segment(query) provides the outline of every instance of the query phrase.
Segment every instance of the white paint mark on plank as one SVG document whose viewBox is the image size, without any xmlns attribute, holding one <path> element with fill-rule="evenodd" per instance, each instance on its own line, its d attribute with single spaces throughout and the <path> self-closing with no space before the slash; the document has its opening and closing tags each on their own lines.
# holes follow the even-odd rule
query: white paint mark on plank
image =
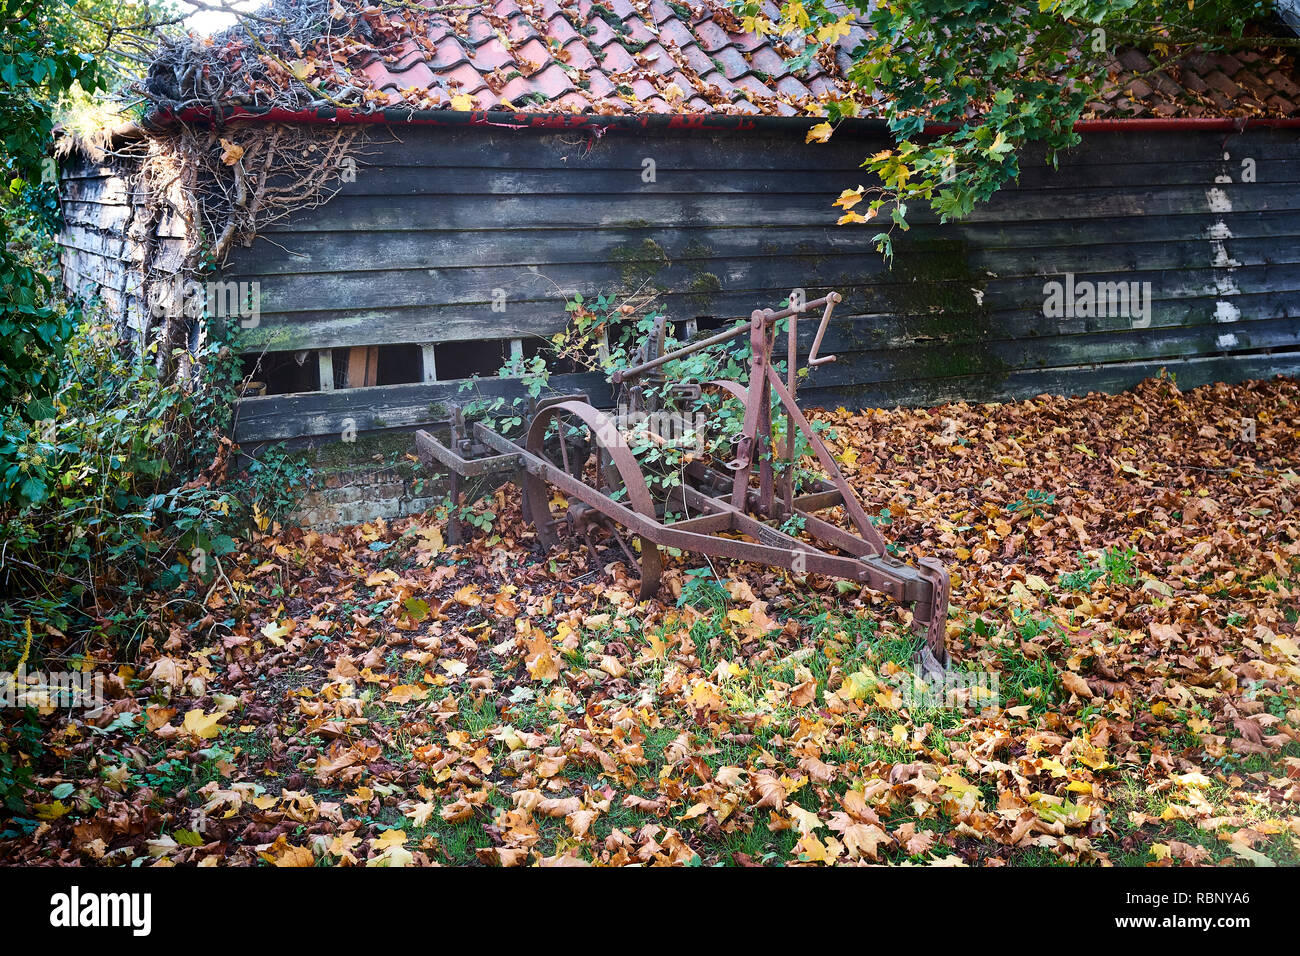
<svg viewBox="0 0 1300 956">
<path fill-rule="evenodd" d="M 1217 322 L 1226 323 L 1237 322 L 1241 316 L 1240 310 L 1231 303 L 1226 301 L 1218 301 L 1216 305 L 1215 313 L 1214 317 Z"/>
<path fill-rule="evenodd" d="M 1216 213 L 1231 212 L 1233 208 L 1231 200 L 1225 190 L 1216 188 L 1211 188 L 1206 191 L 1206 196 L 1210 211 Z"/>
</svg>

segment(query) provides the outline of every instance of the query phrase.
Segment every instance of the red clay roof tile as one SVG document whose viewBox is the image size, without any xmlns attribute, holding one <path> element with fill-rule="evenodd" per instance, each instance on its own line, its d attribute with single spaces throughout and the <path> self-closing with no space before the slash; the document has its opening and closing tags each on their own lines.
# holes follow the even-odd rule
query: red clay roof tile
<svg viewBox="0 0 1300 956">
<path fill-rule="evenodd" d="M 1289 78 L 1277 70 L 1273 70 L 1264 78 L 1268 83 L 1281 93 L 1289 97 L 1295 97 L 1300 96 L 1300 87 Z"/>
<path fill-rule="evenodd" d="M 612 42 L 600 49 L 601 66 L 604 71 L 609 73 L 620 74 L 638 69 L 637 63 L 627 51 L 616 42 Z"/>
<path fill-rule="evenodd" d="M 700 46 L 708 53 L 712 53 L 716 50 L 728 45 L 731 41 L 731 36 L 720 26 L 711 20 L 707 20 L 702 22 L 698 22 L 693 25 L 693 30 L 699 41 Z"/>
</svg>

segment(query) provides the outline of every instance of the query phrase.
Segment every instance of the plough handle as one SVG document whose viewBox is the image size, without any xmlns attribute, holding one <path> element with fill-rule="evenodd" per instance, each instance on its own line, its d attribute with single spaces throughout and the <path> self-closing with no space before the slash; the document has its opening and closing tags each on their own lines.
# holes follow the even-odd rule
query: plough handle
<svg viewBox="0 0 1300 956">
<path fill-rule="evenodd" d="M 817 354 L 828 326 L 835 304 L 841 300 L 841 296 L 837 293 L 831 293 L 827 298 L 825 308 L 811 348 L 807 358 L 807 363 L 810 368 L 837 361 L 835 354 L 821 357 Z"/>
</svg>

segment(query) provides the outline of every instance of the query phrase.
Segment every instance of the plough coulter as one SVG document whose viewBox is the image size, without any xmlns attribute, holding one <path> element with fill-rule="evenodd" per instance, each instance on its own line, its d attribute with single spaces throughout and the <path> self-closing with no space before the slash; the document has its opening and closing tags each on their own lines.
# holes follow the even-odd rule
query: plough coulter
<svg viewBox="0 0 1300 956">
<path fill-rule="evenodd" d="M 678 480 L 654 495 L 616 417 L 596 408 L 582 394 L 534 401 L 522 445 L 477 422 L 468 429 L 461 410 L 454 409 L 448 445 L 423 430 L 416 432 L 417 451 L 424 465 L 450 471 L 452 501 L 458 502 L 463 479 L 510 472 L 524 491 L 524 513 L 546 549 L 564 540 L 587 543 L 596 567 L 612 555 L 640 574 L 640 597 L 647 600 L 659 591 L 663 548 L 853 581 L 912 606 L 914 625 L 926 640 L 918 655 L 925 670 L 941 670 L 949 663 L 945 640 L 950 578 L 941 562 L 923 557 L 916 567 L 893 557 L 827 448 L 796 404 L 798 319 L 804 312 L 823 310 L 807 360 L 810 369 L 836 359 L 817 354 L 839 296 L 835 293 L 779 311 L 755 310 L 745 323 L 666 353 L 662 318 L 637 355 L 639 363 L 612 376 L 626 400 L 619 415 L 669 411 L 655 406 L 699 399 L 705 390 L 717 389 L 740 401 L 744 416 L 731 461 L 687 456 Z M 748 381 L 720 380 L 668 385 L 663 370 L 669 362 L 747 334 L 751 347 Z M 829 480 L 816 478 L 796 491 L 795 466 L 801 451 L 810 451 Z M 787 375 L 784 381 L 772 361 L 778 321 L 788 321 Z M 786 419 L 783 439 L 773 437 L 773 393 Z M 840 508 L 853 531 L 827 520 Z M 450 537 L 457 542 L 462 532 L 453 518 Z M 796 429 L 808 444 L 798 449 Z"/>
</svg>

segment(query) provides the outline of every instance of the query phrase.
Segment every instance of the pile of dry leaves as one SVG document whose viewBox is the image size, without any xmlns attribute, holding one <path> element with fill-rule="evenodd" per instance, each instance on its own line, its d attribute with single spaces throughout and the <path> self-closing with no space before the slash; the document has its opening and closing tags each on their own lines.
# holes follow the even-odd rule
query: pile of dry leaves
<svg viewBox="0 0 1300 956">
<path fill-rule="evenodd" d="M 318 534 L 289 529 L 250 544 L 205 609 L 159 601 L 163 628 L 109 679 L 110 705 L 99 713 L 49 712 L 24 734 L 20 715 L 5 715 L 4 751 L 32 768 L 31 786 L 0 850 L 6 862 L 319 865 L 494 864 L 1039 864 L 1048 862 L 1265 865 L 1300 862 L 1300 654 L 1296 634 L 1300 557 L 1300 383 L 1284 380 L 1180 391 L 1166 378 L 1121 395 L 919 410 L 822 412 L 846 471 L 905 556 L 936 555 L 954 576 L 949 641 L 964 687 L 937 701 L 913 680 L 908 612 L 854 586 L 675 558 L 658 601 L 639 604 L 621 566 L 588 567 L 586 553 L 539 555 L 508 488 L 487 504 L 497 515 L 492 534 L 449 548 L 433 517 Z"/>
</svg>

